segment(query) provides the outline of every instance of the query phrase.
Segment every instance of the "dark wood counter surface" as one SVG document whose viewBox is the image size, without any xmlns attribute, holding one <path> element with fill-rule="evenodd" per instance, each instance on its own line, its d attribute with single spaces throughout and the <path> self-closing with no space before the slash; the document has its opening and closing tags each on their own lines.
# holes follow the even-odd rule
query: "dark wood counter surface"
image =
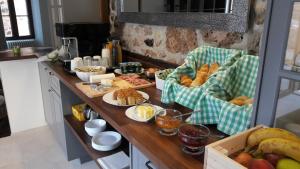
<svg viewBox="0 0 300 169">
<path fill-rule="evenodd" d="M 64 71 L 62 65 L 58 63 L 54 64 L 47 62 L 42 63 L 51 68 L 56 76 L 72 91 L 81 99 L 92 107 L 104 119 L 114 128 L 119 132 L 130 142 L 149 158 L 158 168 L 165 169 L 186 169 L 188 168 L 199 169 L 203 168 L 203 156 L 194 157 L 185 154 L 181 151 L 181 147 L 177 136 L 167 137 L 159 134 L 155 125 L 153 122 L 149 123 L 142 123 L 136 122 L 126 117 L 125 112 L 126 108 L 119 107 L 107 104 L 102 99 L 102 97 L 94 98 L 93 99 L 89 98 L 76 87 L 75 83 L 81 81 L 75 76 L 73 76 Z M 156 89 L 155 87 L 150 87 L 142 90 L 150 95 L 150 99 L 151 103 L 167 108 L 174 108 L 184 113 L 190 112 L 190 110 L 181 106 L 176 104 L 172 105 L 165 105 L 160 102 L 161 91 Z M 212 130 L 213 133 L 217 133 L 219 134 L 213 126 L 209 126 Z M 210 138 L 209 143 L 217 140 Z"/>
<path fill-rule="evenodd" d="M 14 56 L 11 50 L 0 51 L 0 61 L 5 61 L 18 60 L 29 59 L 38 58 L 38 57 L 50 52 L 51 52 L 52 48 L 48 47 L 28 47 L 26 48 L 21 48 L 21 55 L 19 56 Z"/>
</svg>

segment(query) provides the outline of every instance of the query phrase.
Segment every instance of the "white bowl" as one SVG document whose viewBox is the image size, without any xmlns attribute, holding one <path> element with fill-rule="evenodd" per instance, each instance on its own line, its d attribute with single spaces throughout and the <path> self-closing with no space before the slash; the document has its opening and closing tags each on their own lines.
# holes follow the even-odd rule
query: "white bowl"
<svg viewBox="0 0 300 169">
<path fill-rule="evenodd" d="M 83 67 L 79 67 L 79 69 L 94 68 L 101 68 L 101 71 L 93 72 L 86 72 L 75 70 L 76 74 L 78 78 L 85 82 L 89 82 L 90 80 L 90 76 L 95 75 L 105 74 L 106 72 L 106 68 L 102 66 L 81 66 Z"/>
<path fill-rule="evenodd" d="M 94 136 L 99 133 L 105 130 L 106 126 L 106 121 L 101 119 L 95 119 L 93 120 L 87 121 L 85 124 L 85 130 L 89 136 Z"/>
<path fill-rule="evenodd" d="M 118 147 L 121 143 L 121 135 L 119 133 L 112 131 L 107 131 L 99 133 L 92 138 L 92 146 L 95 150 L 102 151 L 109 151 L 114 149 Z"/>
</svg>

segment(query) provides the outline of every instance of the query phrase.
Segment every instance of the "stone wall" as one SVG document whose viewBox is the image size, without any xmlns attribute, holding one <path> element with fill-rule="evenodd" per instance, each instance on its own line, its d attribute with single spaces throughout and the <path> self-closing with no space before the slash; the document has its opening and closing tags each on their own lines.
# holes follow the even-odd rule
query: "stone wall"
<svg viewBox="0 0 300 169">
<path fill-rule="evenodd" d="M 267 0 L 252 0 L 251 7 L 248 32 L 244 33 L 234 33 L 218 31 L 205 30 L 186 28 L 173 27 L 163 26 L 145 25 L 128 23 L 122 24 L 117 23 L 116 0 L 110 0 L 110 21 L 112 26 L 111 33 L 118 35 L 121 39 L 123 48 L 129 51 L 143 55 L 179 64 L 181 64 L 189 51 L 201 45 L 210 45 L 218 47 L 242 49 L 247 50 L 252 54 L 258 55 L 260 41 L 263 30 L 263 25 L 265 14 Z"/>
</svg>

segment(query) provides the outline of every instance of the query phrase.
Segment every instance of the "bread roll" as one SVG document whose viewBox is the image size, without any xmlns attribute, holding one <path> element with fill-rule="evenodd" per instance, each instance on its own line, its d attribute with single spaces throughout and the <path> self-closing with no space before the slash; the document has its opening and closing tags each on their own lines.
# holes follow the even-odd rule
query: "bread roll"
<svg viewBox="0 0 300 169">
<path fill-rule="evenodd" d="M 181 77 L 180 84 L 184 86 L 189 87 L 191 84 L 193 80 L 188 76 L 186 75 L 182 75 Z"/>
<path fill-rule="evenodd" d="M 254 100 L 246 96 L 240 96 L 238 97 L 237 97 L 231 100 L 230 103 L 240 106 L 242 106 L 248 104 L 252 104 L 253 101 Z"/>
<path fill-rule="evenodd" d="M 209 77 L 210 76 L 218 70 L 219 66 L 219 64 L 218 63 L 215 63 L 211 64 L 209 69 L 208 76 Z"/>
</svg>

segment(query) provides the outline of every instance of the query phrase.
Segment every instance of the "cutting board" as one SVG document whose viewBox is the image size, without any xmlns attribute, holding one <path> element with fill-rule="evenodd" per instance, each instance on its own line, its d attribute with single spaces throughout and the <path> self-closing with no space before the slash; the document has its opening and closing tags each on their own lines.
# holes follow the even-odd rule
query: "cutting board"
<svg viewBox="0 0 300 169">
<path fill-rule="evenodd" d="M 119 78 L 115 78 L 113 83 L 113 87 L 109 88 L 102 89 L 101 91 L 96 90 L 90 87 L 90 85 L 84 85 L 83 82 L 76 83 L 76 87 L 80 90 L 87 96 L 90 98 L 100 97 L 101 96 L 105 95 L 105 94 L 113 91 L 118 89 L 125 88 L 129 88 L 140 89 L 150 87 L 155 85 L 155 83 L 153 82 L 151 82 L 148 84 L 143 85 L 135 86 L 134 85 L 130 83 L 125 80 L 123 80 Z"/>
</svg>

